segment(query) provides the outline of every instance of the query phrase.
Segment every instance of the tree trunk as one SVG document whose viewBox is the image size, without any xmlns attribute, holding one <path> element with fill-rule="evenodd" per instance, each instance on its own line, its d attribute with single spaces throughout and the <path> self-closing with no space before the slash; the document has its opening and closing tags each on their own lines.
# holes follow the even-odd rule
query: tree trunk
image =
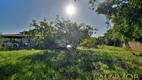
<svg viewBox="0 0 142 80">
<path fill-rule="evenodd" d="M 125 42 L 125 45 L 127 49 L 131 49 L 130 44 L 129 46 L 129 42 Z"/>
</svg>

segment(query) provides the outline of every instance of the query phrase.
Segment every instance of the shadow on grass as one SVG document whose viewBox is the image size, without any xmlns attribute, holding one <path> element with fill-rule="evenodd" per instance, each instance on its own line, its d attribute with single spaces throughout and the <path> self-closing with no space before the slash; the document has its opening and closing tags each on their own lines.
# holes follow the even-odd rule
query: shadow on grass
<svg viewBox="0 0 142 80">
<path fill-rule="evenodd" d="M 109 54 L 100 54 L 90 50 L 77 50 L 72 53 L 73 56 L 69 55 L 67 50 L 49 50 L 49 51 L 45 51 L 42 53 L 36 53 L 33 55 L 19 58 L 17 61 L 8 63 L 5 64 L 0 66 L 0 80 L 14 79 L 15 80 L 69 80 L 78 79 L 83 80 L 81 79 L 88 80 L 92 80 L 94 74 L 103 74 L 112 73 L 120 75 L 122 75 L 122 73 L 127 74 L 127 73 L 134 74 L 139 74 L 142 78 L 142 73 L 137 73 L 139 72 L 139 68 L 135 66 L 133 66 L 123 59 L 121 57 L 113 56 Z"/>
</svg>

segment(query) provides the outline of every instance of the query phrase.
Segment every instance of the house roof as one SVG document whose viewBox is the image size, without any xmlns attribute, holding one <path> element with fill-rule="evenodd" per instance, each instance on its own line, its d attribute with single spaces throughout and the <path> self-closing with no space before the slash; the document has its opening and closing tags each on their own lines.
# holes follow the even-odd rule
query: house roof
<svg viewBox="0 0 142 80">
<path fill-rule="evenodd" d="M 26 37 L 24 35 L 20 34 L 6 34 L 2 36 L 5 38 L 21 38 Z"/>
</svg>

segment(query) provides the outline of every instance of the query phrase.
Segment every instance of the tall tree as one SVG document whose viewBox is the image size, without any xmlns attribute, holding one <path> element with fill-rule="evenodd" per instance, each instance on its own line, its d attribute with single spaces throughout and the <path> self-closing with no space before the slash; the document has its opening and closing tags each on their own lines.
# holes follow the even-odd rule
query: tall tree
<svg viewBox="0 0 142 80">
<path fill-rule="evenodd" d="M 53 26 L 52 27 L 52 22 L 48 23 L 50 22 L 47 22 L 46 18 L 43 19 L 45 20 L 38 22 L 35 20 L 34 19 L 30 25 L 30 29 L 31 30 L 22 32 L 23 34 L 31 36 L 35 39 L 38 46 L 42 47 L 46 48 L 44 47 L 51 46 L 52 42 L 54 42 L 54 38 L 53 40 L 54 36 L 55 32 L 54 34 L 55 31 L 53 30 L 55 30 Z"/>
<path fill-rule="evenodd" d="M 97 30 L 95 29 L 90 26 L 85 24 L 80 24 L 79 26 L 76 22 L 72 22 L 69 20 L 59 19 L 59 18 L 58 16 L 56 20 L 55 27 L 57 32 L 56 36 L 58 37 L 56 38 L 59 38 L 63 40 L 66 40 L 66 43 L 69 44 L 73 45 L 75 47 L 84 39 L 91 36 L 93 34 L 94 30 Z"/>
<path fill-rule="evenodd" d="M 107 22 L 106 20 L 106 25 L 107 23 L 109 27 L 112 22 L 114 24 L 113 28 L 114 28 L 113 30 L 114 34 L 113 36 L 117 38 L 119 37 L 122 41 L 126 42 L 131 41 L 138 41 L 142 42 L 142 14 L 141 15 L 142 11 L 142 1 L 140 0 L 88 0 L 89 2 L 90 5 L 91 3 L 91 7 L 94 11 L 94 8 L 98 14 L 104 14 L 108 20 Z"/>
<path fill-rule="evenodd" d="M 126 42 L 131 41 L 138 41 L 142 42 L 142 14 L 141 15 L 142 11 L 142 1 L 140 0 L 104 0 L 103 2 L 99 3 L 98 8 L 96 10 L 99 14 L 103 14 L 106 15 L 106 16 L 109 21 L 107 22 L 111 21 L 114 25 L 113 28 L 114 26 L 113 32 L 116 34 L 117 31 L 117 34 L 121 39 L 122 40 Z M 119 36 L 120 35 L 122 36 Z"/>
</svg>

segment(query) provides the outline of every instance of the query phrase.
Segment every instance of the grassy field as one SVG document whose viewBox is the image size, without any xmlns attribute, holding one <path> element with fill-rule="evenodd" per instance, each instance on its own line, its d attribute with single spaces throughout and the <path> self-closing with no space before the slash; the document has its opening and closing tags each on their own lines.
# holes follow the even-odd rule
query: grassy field
<svg viewBox="0 0 142 80">
<path fill-rule="evenodd" d="M 118 79 L 119 78 L 123 78 L 123 79 L 124 80 L 129 80 L 123 77 L 129 74 L 138 74 L 139 77 L 142 77 L 142 57 L 134 56 L 130 50 L 123 49 L 121 48 L 106 46 L 100 46 L 97 48 L 87 48 L 79 47 L 77 51 L 74 51 L 72 56 L 68 54 L 69 53 L 65 50 L 59 50 L 61 51 L 51 50 L 46 51 L 38 50 L 28 50 L 8 51 L 0 51 L 0 80 L 102 80 L 101 74 L 102 75 L 107 75 L 107 79 L 110 80 L 110 78 L 117 78 L 112 80 L 118 80 Z M 117 77 L 113 76 L 117 75 Z"/>
</svg>

